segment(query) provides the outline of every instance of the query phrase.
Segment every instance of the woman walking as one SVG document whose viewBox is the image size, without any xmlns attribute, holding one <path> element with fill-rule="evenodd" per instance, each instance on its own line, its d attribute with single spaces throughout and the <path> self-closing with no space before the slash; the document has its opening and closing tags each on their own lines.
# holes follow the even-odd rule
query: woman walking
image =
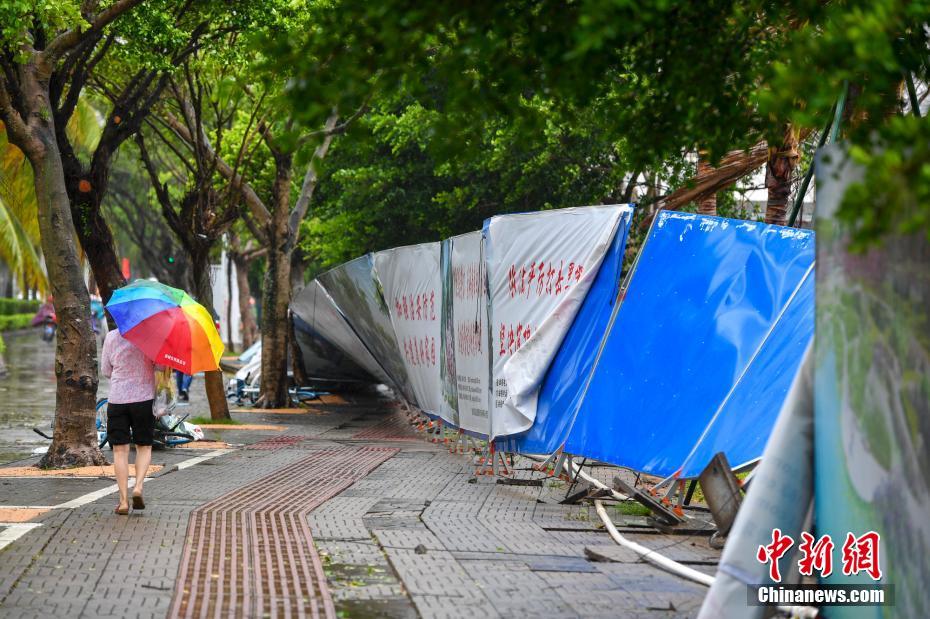
<svg viewBox="0 0 930 619">
<path fill-rule="evenodd" d="M 153 403 L 155 392 L 155 364 L 142 353 L 134 344 L 123 338 L 119 331 L 115 329 L 107 333 L 103 346 L 101 364 L 101 373 L 110 378 L 107 415 L 107 435 L 113 448 L 115 470 L 119 492 L 119 503 L 114 512 L 126 516 L 129 512 L 128 476 L 130 441 L 136 445 L 135 484 L 132 496 L 132 509 L 144 510 L 143 486 L 150 462 L 154 429 Z"/>
</svg>

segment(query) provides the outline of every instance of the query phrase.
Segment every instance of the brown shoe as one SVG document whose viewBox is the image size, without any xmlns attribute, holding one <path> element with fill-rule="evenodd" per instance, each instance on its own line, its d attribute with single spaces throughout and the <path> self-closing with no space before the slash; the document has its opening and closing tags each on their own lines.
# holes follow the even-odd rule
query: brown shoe
<svg viewBox="0 0 930 619">
<path fill-rule="evenodd" d="M 114 513 L 118 515 L 128 515 L 130 510 L 128 506 L 124 508 L 121 508 L 118 506 L 114 509 Z"/>
<path fill-rule="evenodd" d="M 145 510 L 145 504 L 142 495 L 132 495 L 132 508 L 136 510 Z"/>
</svg>

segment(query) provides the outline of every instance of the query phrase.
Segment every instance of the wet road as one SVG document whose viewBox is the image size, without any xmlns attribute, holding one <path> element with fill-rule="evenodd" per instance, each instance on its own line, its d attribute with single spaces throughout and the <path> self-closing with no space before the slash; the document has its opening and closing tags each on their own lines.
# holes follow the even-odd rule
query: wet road
<svg viewBox="0 0 930 619">
<path fill-rule="evenodd" d="M 6 346 L 5 358 L 8 372 L 6 378 L 0 378 L 0 464 L 29 457 L 36 448 L 47 447 L 48 441 L 33 432 L 32 428 L 37 427 L 49 434 L 54 415 L 55 397 L 54 356 L 54 342 L 49 343 L 42 341 L 39 330 L 3 333 Z M 102 381 L 100 393 L 105 393 L 105 386 Z"/>
</svg>

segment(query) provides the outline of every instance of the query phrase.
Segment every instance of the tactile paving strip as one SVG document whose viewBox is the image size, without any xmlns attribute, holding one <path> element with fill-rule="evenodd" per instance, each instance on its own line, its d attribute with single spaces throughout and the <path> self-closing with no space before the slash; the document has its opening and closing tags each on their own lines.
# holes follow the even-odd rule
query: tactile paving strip
<svg viewBox="0 0 930 619">
<path fill-rule="evenodd" d="M 346 447 L 318 451 L 265 477 L 203 505 L 191 513 L 170 617 L 337 617 L 320 559 L 315 549 L 306 517 L 308 513 L 364 476 L 396 453 L 397 449 L 369 447 L 357 448 Z"/>
<path fill-rule="evenodd" d="M 309 437 L 297 435 L 284 435 L 269 438 L 247 446 L 246 449 L 263 450 L 279 449 L 293 446 L 303 441 Z"/>
<path fill-rule="evenodd" d="M 351 437 L 354 439 L 389 440 L 419 440 L 420 438 L 410 424 L 401 413 L 394 412 L 385 419 L 375 424 L 360 431 Z"/>
</svg>

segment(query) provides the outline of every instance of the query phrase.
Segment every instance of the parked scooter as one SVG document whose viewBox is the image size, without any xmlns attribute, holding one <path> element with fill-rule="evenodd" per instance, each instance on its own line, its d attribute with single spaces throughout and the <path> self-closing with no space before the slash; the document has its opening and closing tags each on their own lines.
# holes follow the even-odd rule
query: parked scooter
<svg viewBox="0 0 930 619">
<path fill-rule="evenodd" d="M 51 316 L 47 316 L 43 323 L 43 328 L 41 337 L 44 342 L 52 342 L 55 338 L 57 330 L 57 324 Z"/>
</svg>

